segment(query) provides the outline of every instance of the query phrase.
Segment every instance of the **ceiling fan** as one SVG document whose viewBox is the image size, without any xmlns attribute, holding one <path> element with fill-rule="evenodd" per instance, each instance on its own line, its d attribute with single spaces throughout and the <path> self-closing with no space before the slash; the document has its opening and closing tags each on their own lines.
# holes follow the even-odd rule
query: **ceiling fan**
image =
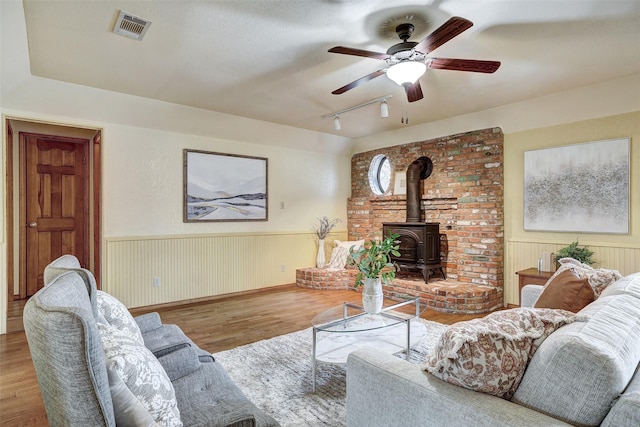
<svg viewBox="0 0 640 427">
<path fill-rule="evenodd" d="M 341 94 L 377 77 L 386 74 L 391 80 L 404 87 L 409 102 L 414 102 L 422 99 L 423 95 L 419 79 L 425 72 L 427 68 L 487 73 L 493 73 L 498 69 L 501 63 L 497 61 L 427 57 L 429 53 L 473 26 L 472 22 L 464 18 L 458 17 L 453 17 L 419 42 L 408 41 L 414 30 L 414 25 L 410 23 L 404 23 L 397 26 L 395 30 L 402 42 L 391 46 L 385 53 L 381 53 L 340 46 L 332 47 L 328 52 L 372 58 L 387 62 L 387 67 L 383 68 L 358 79 L 332 92 L 332 94 Z"/>
</svg>

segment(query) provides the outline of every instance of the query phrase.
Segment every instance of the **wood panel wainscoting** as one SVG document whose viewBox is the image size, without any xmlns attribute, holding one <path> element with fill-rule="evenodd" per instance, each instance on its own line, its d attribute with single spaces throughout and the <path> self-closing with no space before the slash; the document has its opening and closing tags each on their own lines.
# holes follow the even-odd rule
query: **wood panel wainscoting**
<svg viewBox="0 0 640 427">
<path fill-rule="evenodd" d="M 505 241 L 504 298 L 505 304 L 519 304 L 519 278 L 516 272 L 536 266 L 539 258 L 543 252 L 552 253 L 557 253 L 559 249 L 568 245 L 571 240 L 571 236 L 564 242 L 557 242 L 551 243 L 520 239 L 512 239 Z M 624 276 L 640 271 L 640 248 L 636 243 L 630 244 L 585 243 L 594 253 L 594 258 L 597 262 L 593 267 L 618 270 Z M 584 240 L 580 239 L 581 246 Z"/>
<path fill-rule="evenodd" d="M 164 322 L 176 324 L 202 348 L 213 353 L 310 327 L 311 320 L 317 313 L 346 301 L 356 301 L 362 296 L 353 290 L 320 290 L 302 289 L 292 284 L 238 294 L 222 295 L 211 301 L 175 306 L 133 309 L 131 314 L 138 315 L 150 311 L 158 311 Z M 48 425 L 41 395 L 24 332 L 15 332 L 0 336 L 0 426 L 44 426 Z M 428 310 L 421 316 L 425 319 L 447 324 L 484 316 L 451 314 Z"/>
<path fill-rule="evenodd" d="M 110 237 L 105 240 L 105 255 L 103 289 L 117 298 L 128 307 L 140 307 L 260 289 L 295 282 L 295 269 L 314 266 L 318 248 L 314 232 L 284 232 L 230 233 L 195 235 L 136 237 Z M 332 241 L 347 239 L 346 231 L 331 232 L 326 240 L 325 251 L 330 258 Z M 153 286 L 157 277 L 158 287 Z"/>
</svg>

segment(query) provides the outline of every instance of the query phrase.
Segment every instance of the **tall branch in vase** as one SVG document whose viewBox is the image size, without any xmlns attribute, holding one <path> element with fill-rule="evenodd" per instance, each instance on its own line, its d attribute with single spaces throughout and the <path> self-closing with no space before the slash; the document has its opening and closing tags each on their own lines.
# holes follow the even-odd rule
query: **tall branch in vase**
<svg viewBox="0 0 640 427">
<path fill-rule="evenodd" d="M 316 268 L 324 268 L 325 264 L 325 253 L 324 240 L 335 226 L 338 223 L 342 221 L 338 218 L 331 220 L 325 216 L 321 217 L 323 218 L 318 218 L 318 225 L 312 228 L 315 233 L 318 239 L 318 252 L 316 260 Z"/>
</svg>

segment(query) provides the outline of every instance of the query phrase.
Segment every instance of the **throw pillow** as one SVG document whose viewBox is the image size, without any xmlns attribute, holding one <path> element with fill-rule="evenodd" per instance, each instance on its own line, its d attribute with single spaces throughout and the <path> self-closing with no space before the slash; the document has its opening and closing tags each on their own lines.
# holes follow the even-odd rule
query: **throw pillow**
<svg viewBox="0 0 640 427">
<path fill-rule="evenodd" d="M 333 249 L 328 267 L 336 269 L 344 269 L 347 263 L 348 259 L 349 253 L 348 249 L 343 246 L 338 246 Z"/>
<path fill-rule="evenodd" d="M 622 278 L 622 275 L 616 270 L 606 269 L 602 268 L 596 269 L 590 266 L 572 258 L 563 258 L 559 260 L 560 266 L 556 274 L 565 269 L 571 269 L 577 273 L 582 278 L 587 278 L 594 291 L 595 299 L 597 299 L 602 291 L 609 285 Z"/>
<path fill-rule="evenodd" d="M 343 247 L 347 249 L 347 253 L 348 252 L 352 246 L 354 251 L 360 249 L 364 244 L 364 239 L 360 239 L 362 240 L 350 241 L 346 241 L 334 240 L 334 247 Z"/>
<path fill-rule="evenodd" d="M 594 301 L 595 295 L 593 290 L 587 278 L 580 278 L 578 274 L 572 269 L 565 269 L 555 276 L 546 284 L 542 293 L 534 304 L 534 308 L 547 308 L 567 310 L 573 312 L 578 312 L 587 305 Z"/>
<path fill-rule="evenodd" d="M 105 319 L 109 325 L 118 329 L 126 333 L 133 338 L 137 339 L 141 344 L 145 344 L 139 327 L 133 317 L 124 305 L 116 298 L 105 292 L 98 290 L 97 293 L 97 299 L 98 311 Z"/>
<path fill-rule="evenodd" d="M 517 308 L 491 313 L 483 318 L 454 324 L 442 334 L 432 354 L 428 356 L 422 368 L 437 377 L 452 384 L 507 399 L 511 398 L 520 383 L 528 362 L 542 342 L 554 331 L 565 324 L 573 322 L 576 318 L 576 314 L 563 310 L 524 308 Z"/>
<path fill-rule="evenodd" d="M 149 350 L 128 334 L 123 331 L 108 325 L 98 324 L 99 331 L 107 363 L 108 372 L 110 377 L 117 376 L 126 386 L 139 403 L 150 415 L 153 420 L 161 426 L 172 427 L 182 426 L 174 388 L 167 375 L 158 361 Z M 112 399 L 121 408 L 128 408 L 137 412 L 137 416 L 141 416 L 141 408 L 133 402 L 125 400 L 131 396 L 123 396 L 123 390 L 118 385 L 118 381 L 110 382 L 113 391 Z"/>
</svg>

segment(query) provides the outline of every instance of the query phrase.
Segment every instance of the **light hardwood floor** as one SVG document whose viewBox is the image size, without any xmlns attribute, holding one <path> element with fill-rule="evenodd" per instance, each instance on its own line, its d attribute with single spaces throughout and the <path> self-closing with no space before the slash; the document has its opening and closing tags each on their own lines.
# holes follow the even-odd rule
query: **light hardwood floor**
<svg viewBox="0 0 640 427">
<path fill-rule="evenodd" d="M 302 289 L 292 285 L 285 285 L 258 292 L 225 296 L 211 301 L 164 308 L 154 310 L 136 309 L 131 311 L 135 315 L 158 310 L 164 323 L 178 324 L 188 336 L 202 348 L 213 353 L 253 342 L 296 331 L 309 327 L 311 319 L 319 312 L 346 301 L 359 301 L 360 293 L 348 290 L 318 290 Z M 12 332 L 0 337 L 0 426 L 48 426 L 46 416 L 24 332 Z M 421 316 L 426 319 L 448 324 L 483 316 L 479 315 L 455 315 L 428 310 Z"/>
</svg>

